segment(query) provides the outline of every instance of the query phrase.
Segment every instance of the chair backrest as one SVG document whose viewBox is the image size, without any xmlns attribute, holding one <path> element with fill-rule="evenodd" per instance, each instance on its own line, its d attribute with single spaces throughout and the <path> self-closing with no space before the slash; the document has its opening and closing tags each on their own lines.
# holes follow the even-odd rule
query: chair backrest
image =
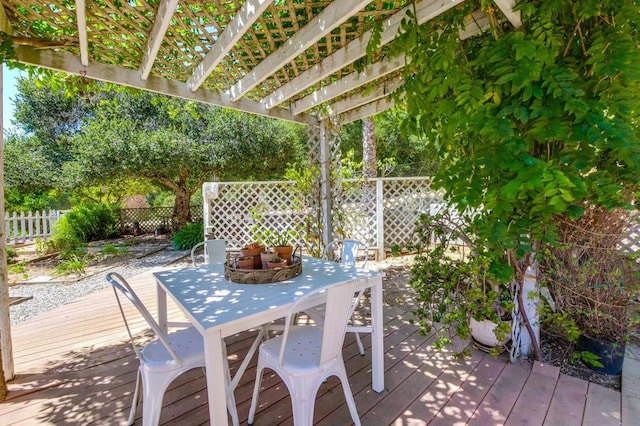
<svg viewBox="0 0 640 426">
<path fill-rule="evenodd" d="M 355 289 L 356 279 L 342 284 L 326 287 L 318 289 L 306 295 L 297 301 L 290 309 L 285 321 L 285 326 L 282 344 L 280 351 L 279 361 L 282 365 L 287 338 L 296 313 L 307 308 L 309 298 L 321 292 L 327 293 L 325 322 L 323 328 L 323 337 L 320 361 L 321 366 L 326 362 L 333 360 L 341 353 L 347 327 L 355 301 L 353 297 Z"/>
<path fill-rule="evenodd" d="M 195 255 L 196 250 L 197 250 L 202 246 L 204 246 L 204 260 L 206 263 L 221 262 L 226 262 L 226 240 L 222 239 L 212 239 L 210 240 L 206 240 L 197 244 L 192 248 L 191 252 L 191 256 L 193 267 L 197 266 Z"/>
<path fill-rule="evenodd" d="M 343 239 L 341 240 L 335 240 L 329 243 L 325 248 L 323 254 L 324 259 L 340 261 L 339 262 L 348 266 L 355 266 L 356 261 L 360 250 L 364 251 L 364 261 L 362 266 L 365 268 L 368 260 L 368 249 L 367 245 L 358 240 L 350 239 Z"/>
<path fill-rule="evenodd" d="M 151 315 L 129 284 L 120 274 L 113 272 L 106 275 L 107 282 L 111 284 L 128 333 L 131 340 L 132 345 L 137 357 L 141 360 L 140 350 L 136 344 L 127 319 L 120 297 L 119 293 L 125 296 L 135 307 L 148 324 L 158 339 L 163 345 L 171 357 L 178 363 L 182 363 L 181 358 L 176 355 L 170 345 L 166 334 Z"/>
</svg>

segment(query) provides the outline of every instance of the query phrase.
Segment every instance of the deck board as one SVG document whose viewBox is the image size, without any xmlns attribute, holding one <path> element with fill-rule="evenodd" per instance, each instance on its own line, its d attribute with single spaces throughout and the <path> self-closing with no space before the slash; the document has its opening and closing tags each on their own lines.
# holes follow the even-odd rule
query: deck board
<svg viewBox="0 0 640 426">
<path fill-rule="evenodd" d="M 597 425 L 620 424 L 620 393 L 561 375 L 552 367 L 522 362 L 510 365 L 503 357 L 495 359 L 484 353 L 472 350 L 472 356 L 461 361 L 455 359 L 451 352 L 435 350 L 432 345 L 436 335 L 422 335 L 410 321 L 412 307 L 409 299 L 404 304 L 395 297 L 384 308 L 385 390 L 379 394 L 371 390 L 371 336 L 363 335 L 366 355 L 360 356 L 353 334 L 347 334 L 343 354 L 351 387 L 363 425 L 381 425 L 472 424 L 477 425 L 526 424 L 553 424 L 565 414 L 562 410 L 569 404 L 580 405 L 572 395 L 588 388 L 584 423 Z M 82 424 L 121 425 L 126 423 L 135 382 L 137 365 L 111 289 L 107 287 L 13 327 L 12 334 L 17 378 L 9 383 L 9 399 L 0 404 L 0 425 Z M 160 425 L 209 425 L 206 383 L 202 369 L 195 369 L 182 375 L 172 383 L 165 394 Z M 262 384 L 255 425 L 292 425 L 291 401 L 285 386 L 274 373 L 267 369 Z M 350 418 L 339 381 L 331 377 L 318 391 L 315 407 L 315 424 L 327 426 L 350 424 Z M 256 372 L 255 356 L 234 392 L 241 424 L 246 424 Z M 254 340 L 257 331 L 247 331 L 226 339 L 231 372 L 235 372 Z M 156 314 L 156 285 L 150 272 L 130 279 L 131 284 L 152 313 Z M 131 331 L 145 339 L 148 334 L 144 321 L 135 321 Z M 184 320 L 184 315 L 169 301 L 169 319 Z M 134 423 L 140 426 L 142 413 L 139 406 Z"/>
<path fill-rule="evenodd" d="M 546 365 L 536 362 L 533 367 L 525 385 L 512 411 L 505 424 L 509 426 L 536 425 L 542 425 L 546 416 L 559 375 L 559 368 Z"/>
<path fill-rule="evenodd" d="M 476 411 L 474 413 L 467 424 L 477 426 L 484 425 L 503 425 L 512 409 L 530 373 L 531 369 L 530 363 L 519 361 L 513 364 L 507 364 L 498 377 Z"/>
<path fill-rule="evenodd" d="M 580 425 L 582 422 L 587 396 L 588 383 L 575 377 L 560 375 L 549 410 L 544 422 L 544 426 L 567 425 L 565 426 Z"/>
<path fill-rule="evenodd" d="M 621 423 L 621 402 L 620 393 L 615 391 L 593 383 L 589 383 L 588 388 L 587 398 L 583 420 L 583 425 L 588 426 L 619 426 Z"/>
</svg>

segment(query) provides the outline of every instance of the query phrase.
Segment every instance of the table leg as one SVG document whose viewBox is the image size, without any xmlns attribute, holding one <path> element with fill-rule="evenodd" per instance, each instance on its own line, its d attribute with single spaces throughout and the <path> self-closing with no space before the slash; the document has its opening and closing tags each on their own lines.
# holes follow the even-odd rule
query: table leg
<svg viewBox="0 0 640 426">
<path fill-rule="evenodd" d="M 371 288 L 372 329 L 371 339 L 372 341 L 372 386 L 373 390 L 379 393 L 384 391 L 384 349 L 383 308 L 383 299 L 382 278 L 377 278 Z"/>
<path fill-rule="evenodd" d="M 157 285 L 157 299 L 158 319 L 158 323 L 161 329 L 167 332 L 167 320 L 168 316 L 167 311 L 167 302 L 166 293 L 162 286 Z"/>
<path fill-rule="evenodd" d="M 225 367 L 227 364 L 227 360 L 224 356 L 225 350 L 223 346 L 225 344 L 220 332 L 211 331 L 204 335 L 205 362 L 206 368 L 206 376 L 210 423 L 213 426 L 228 425 L 227 410 L 227 397 L 226 393 L 227 389 L 227 371 Z"/>
</svg>

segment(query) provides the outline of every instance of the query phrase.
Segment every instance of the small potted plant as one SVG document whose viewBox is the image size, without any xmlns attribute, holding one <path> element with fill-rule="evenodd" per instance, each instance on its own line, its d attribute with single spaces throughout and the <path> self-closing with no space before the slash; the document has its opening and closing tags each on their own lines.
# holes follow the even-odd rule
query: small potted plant
<svg viewBox="0 0 640 426">
<path fill-rule="evenodd" d="M 433 345 L 440 350 L 451 343 L 454 335 L 464 339 L 472 337 L 482 346 L 489 347 L 492 354 L 497 354 L 503 350 L 510 337 L 511 325 L 508 319 L 513 306 L 510 289 L 509 280 L 491 270 L 493 265 L 488 254 L 474 249 L 466 233 L 467 229 L 464 221 L 460 219 L 452 220 L 443 213 L 433 216 L 425 215 L 421 217 L 417 230 L 421 241 L 419 253 L 411 270 L 411 284 L 417 295 L 413 321 L 420 325 L 422 334 L 437 329 L 438 337 Z"/>
<path fill-rule="evenodd" d="M 277 255 L 285 260 L 287 264 L 291 264 L 292 260 L 293 246 L 289 242 L 289 236 L 290 232 L 283 232 L 279 233 L 276 233 L 271 241 L 272 246 L 278 254 Z"/>
<path fill-rule="evenodd" d="M 240 269 L 254 269 L 254 257 L 252 256 L 242 256 L 237 259 L 237 267 Z"/>
<path fill-rule="evenodd" d="M 283 267 L 287 264 L 286 261 L 278 256 L 275 256 L 272 260 L 267 262 L 267 265 L 268 269 L 278 269 Z"/>
<path fill-rule="evenodd" d="M 273 260 L 274 257 L 278 256 L 278 252 L 272 247 L 267 247 L 266 246 L 265 251 L 261 252 L 260 256 L 261 260 L 261 265 L 262 269 L 266 269 L 268 268 L 267 264 L 268 262 Z"/>
<path fill-rule="evenodd" d="M 264 247 L 256 242 L 253 242 L 248 244 L 244 247 L 240 249 L 241 257 L 245 257 L 250 256 L 254 259 L 254 269 L 260 269 L 262 264 L 261 262 L 260 253 L 264 251 Z"/>
</svg>

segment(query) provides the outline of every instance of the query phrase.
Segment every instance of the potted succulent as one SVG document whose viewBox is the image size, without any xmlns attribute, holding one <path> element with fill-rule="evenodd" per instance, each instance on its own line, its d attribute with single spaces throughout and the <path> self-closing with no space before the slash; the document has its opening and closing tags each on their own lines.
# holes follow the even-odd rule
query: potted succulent
<svg viewBox="0 0 640 426">
<path fill-rule="evenodd" d="M 601 373 L 615 375 L 620 374 L 630 330 L 640 323 L 638 315 L 633 315 L 630 308 L 633 297 L 638 293 L 639 287 L 637 278 L 640 271 L 635 257 L 624 253 L 619 249 L 630 223 L 631 216 L 629 210 L 598 208 L 585 205 L 585 214 L 575 221 L 562 220 L 558 225 L 560 245 L 540 249 L 540 271 L 549 295 L 545 322 L 556 331 L 560 331 L 568 341 L 574 345 L 573 359 L 580 359 L 589 367 Z"/>
<path fill-rule="evenodd" d="M 410 284 L 417 291 L 416 308 L 413 312 L 413 321 L 420 325 L 422 333 L 429 333 L 437 329 L 438 337 L 434 344 L 438 348 L 443 348 L 451 342 L 454 335 L 464 339 L 472 337 L 482 346 L 489 347 L 492 353 L 497 354 L 503 350 L 510 337 L 511 325 L 509 318 L 513 305 L 509 282 L 499 270 L 495 270 L 489 256 L 481 251 L 473 248 L 470 240 L 467 236 L 467 225 L 463 219 L 449 217 L 445 212 L 433 216 L 422 215 L 417 229 L 421 248 L 412 268 Z"/>
<path fill-rule="evenodd" d="M 292 260 L 293 246 L 289 242 L 289 238 L 291 233 L 292 232 L 289 231 L 285 232 L 275 233 L 272 238 L 270 243 L 278 254 L 278 256 L 284 259 L 288 263 L 286 264 L 291 264 Z"/>
<path fill-rule="evenodd" d="M 265 251 L 261 252 L 260 256 L 261 260 L 261 265 L 262 269 L 266 269 L 268 268 L 267 264 L 268 262 L 273 260 L 274 257 L 278 256 L 278 252 L 273 248 L 271 247 L 267 247 L 266 246 Z"/>
<path fill-rule="evenodd" d="M 267 265 L 268 269 L 276 269 L 284 267 L 287 264 L 285 259 L 280 258 L 279 256 L 275 256 L 272 260 L 267 262 Z"/>
</svg>

